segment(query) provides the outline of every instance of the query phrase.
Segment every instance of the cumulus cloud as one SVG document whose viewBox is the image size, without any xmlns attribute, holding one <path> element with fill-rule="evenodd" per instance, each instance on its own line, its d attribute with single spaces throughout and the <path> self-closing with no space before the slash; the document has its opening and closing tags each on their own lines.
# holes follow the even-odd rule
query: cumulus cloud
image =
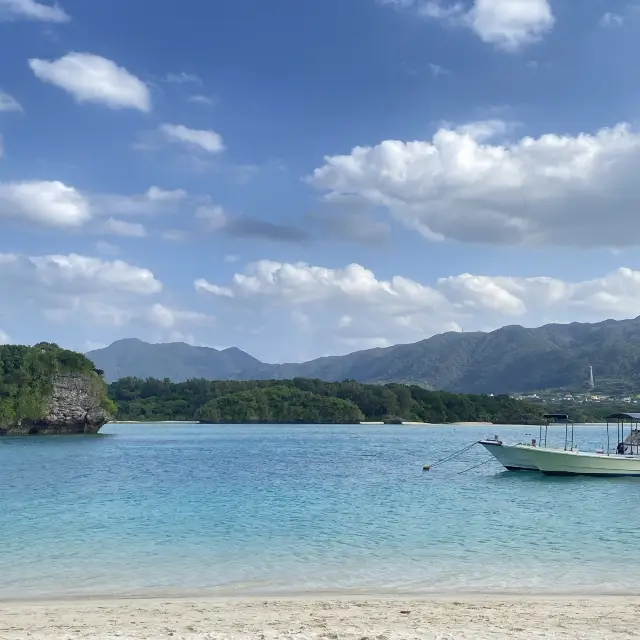
<svg viewBox="0 0 640 640">
<path fill-rule="evenodd" d="M 593 246 L 617 247 L 635 245 L 640 237 L 640 219 L 637 215 L 640 199 L 635 180 L 640 168 L 640 134 L 625 124 L 577 135 L 549 134 L 512 140 L 504 138 L 510 129 L 501 122 L 479 122 L 456 128 L 443 127 L 436 132 L 431 140 L 405 142 L 389 139 L 373 147 L 356 147 L 348 155 L 325 156 L 325 163 L 308 178 L 309 183 L 325 191 L 328 200 L 347 198 L 386 209 L 408 226 L 417 229 L 430 239 L 451 239 L 467 243 Z"/>
<path fill-rule="evenodd" d="M 167 190 L 152 185 L 145 193 L 131 195 L 82 193 L 76 188 L 58 181 L 0 182 L 0 217 L 12 218 L 26 223 L 71 229 L 83 227 L 93 218 L 105 216 L 110 218 L 103 226 L 104 230 L 115 234 L 141 237 L 146 234 L 143 225 L 119 220 L 112 216 L 148 216 L 168 213 L 178 209 L 183 202 L 187 203 L 189 199 L 187 192 L 181 189 Z"/>
<path fill-rule="evenodd" d="M 36 323 L 38 317 L 45 320 L 49 331 L 55 336 L 55 325 L 62 325 L 61 331 L 73 336 L 70 346 L 78 348 L 88 340 L 94 340 L 99 329 L 101 337 L 112 335 L 116 338 L 136 334 L 153 341 L 171 340 L 179 335 L 188 336 L 191 328 L 210 326 L 215 320 L 213 316 L 175 306 L 169 302 L 162 283 L 151 270 L 119 259 L 105 259 L 78 254 L 29 256 L 13 253 L 0 253 L 0 291 L 3 319 L 8 317 L 16 327 L 25 317 Z"/>
<path fill-rule="evenodd" d="M 0 254 L 0 290 L 14 293 L 18 291 L 25 295 L 36 293 L 41 295 L 62 296 L 78 296 L 105 293 L 110 295 L 122 293 L 140 295 L 149 295 L 159 293 L 162 289 L 162 284 L 150 270 L 132 265 L 121 260 L 107 261 L 96 258 L 76 254 L 62 255 L 50 255 L 30 257 L 12 253 Z"/>
<path fill-rule="evenodd" d="M 66 228 L 80 227 L 91 218 L 91 212 L 90 205 L 87 199 L 76 189 L 58 181 L 25 181 L 17 182 L 0 183 L 0 217 L 11 217 L 21 219 L 28 222 L 44 224 L 48 226 Z"/>
<path fill-rule="evenodd" d="M 0 330 L 0 345 L 11 344 L 11 340 L 8 334 L 1 329 Z"/>
<path fill-rule="evenodd" d="M 20 19 L 56 23 L 62 23 L 70 21 L 70 17 L 62 8 L 58 3 L 46 4 L 38 2 L 35 0 L 0 0 L 0 21 L 5 20 L 16 20 Z"/>
<path fill-rule="evenodd" d="M 442 278 L 432 283 L 422 283 L 398 275 L 385 281 L 358 263 L 339 269 L 262 260 L 248 265 L 244 271 L 236 273 L 229 283 L 215 284 L 202 277 L 193 283 L 197 292 L 234 310 L 244 309 L 258 319 L 261 311 L 271 315 L 279 309 L 291 318 L 293 313 L 311 319 L 306 329 L 317 335 L 317 344 L 333 345 L 333 350 L 340 350 L 340 345 L 363 349 L 366 344 L 387 344 L 416 341 L 444 331 L 460 331 L 462 326 L 469 329 L 487 330 L 513 323 L 535 326 L 548 322 L 597 321 L 607 318 L 622 318 L 640 315 L 640 271 L 621 268 L 600 278 L 574 282 L 548 277 L 498 277 L 464 274 Z M 283 332 L 294 330 L 285 326 Z"/>
<path fill-rule="evenodd" d="M 223 152 L 225 148 L 222 138 L 218 133 L 210 130 L 206 130 L 190 129 L 183 125 L 168 124 L 164 124 L 160 126 L 160 131 L 167 141 L 184 145 L 191 148 L 207 152 L 207 153 L 216 154 Z"/>
<path fill-rule="evenodd" d="M 411 9 L 424 18 L 439 21 L 448 24 L 470 28 L 483 41 L 508 51 L 517 51 L 523 47 L 539 40 L 553 27 L 555 21 L 549 0 L 475 0 L 471 2 L 436 0 L 379 0 L 381 4 L 392 5 L 400 8 Z"/>
<path fill-rule="evenodd" d="M 23 111 L 22 107 L 18 101 L 12 96 L 6 92 L 0 89 L 0 112 L 21 112 Z"/>
<path fill-rule="evenodd" d="M 72 52 L 56 60 L 51 61 L 34 58 L 29 60 L 29 66 L 37 77 L 44 82 L 55 85 L 71 94 L 78 103 L 92 102 L 105 105 L 113 109 L 133 108 L 148 113 L 151 109 L 151 97 L 147 85 L 128 71 L 111 60 L 100 56 L 87 53 Z"/>
</svg>

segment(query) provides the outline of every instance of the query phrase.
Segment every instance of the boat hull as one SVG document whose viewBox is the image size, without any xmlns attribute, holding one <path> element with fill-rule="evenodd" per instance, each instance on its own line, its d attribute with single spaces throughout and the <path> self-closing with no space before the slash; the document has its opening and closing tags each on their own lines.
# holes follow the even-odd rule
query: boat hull
<svg viewBox="0 0 640 640">
<path fill-rule="evenodd" d="M 533 458 L 530 454 L 531 450 L 536 450 L 532 447 L 517 445 L 506 445 L 497 440 L 484 440 L 479 443 L 500 462 L 504 468 L 510 471 L 538 471 Z"/>
<path fill-rule="evenodd" d="M 546 476 L 573 476 L 577 475 L 603 477 L 640 477 L 640 456 L 611 455 L 591 453 L 545 449 L 538 449 L 535 453 L 535 460 L 537 468 Z"/>
</svg>

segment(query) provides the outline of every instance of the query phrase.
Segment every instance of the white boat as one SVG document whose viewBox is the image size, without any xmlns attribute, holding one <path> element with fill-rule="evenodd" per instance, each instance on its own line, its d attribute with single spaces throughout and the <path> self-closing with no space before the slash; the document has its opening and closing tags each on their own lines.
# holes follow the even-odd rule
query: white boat
<svg viewBox="0 0 640 640">
<path fill-rule="evenodd" d="M 534 455 L 536 466 L 544 475 L 557 476 L 577 475 L 618 477 L 623 476 L 640 476 L 640 455 L 626 455 L 584 452 L 576 450 L 567 450 L 538 448 Z"/>
<path fill-rule="evenodd" d="M 537 470 L 545 475 L 556 476 L 564 476 L 579 475 L 605 477 L 640 476 L 640 432 L 637 427 L 640 422 L 640 413 L 624 413 L 607 416 L 607 450 L 601 449 L 595 452 L 580 451 L 574 446 L 573 427 L 572 423 L 570 443 L 568 426 L 565 430 L 565 449 L 538 446 L 534 440 L 531 445 L 522 444 L 506 445 L 498 439 L 479 441 L 483 446 L 494 455 L 505 468 L 512 470 Z M 609 451 L 610 434 L 609 427 L 609 420 L 617 420 L 617 444 L 614 454 Z M 624 430 L 625 420 L 635 424 L 635 429 L 631 426 L 628 437 L 624 439 Z M 563 421 L 567 425 L 569 421 L 565 415 Z M 552 414 L 544 418 L 558 417 Z"/>
<path fill-rule="evenodd" d="M 549 422 L 565 424 L 565 447 L 571 434 L 571 446 L 573 446 L 573 439 L 574 427 L 567 414 L 544 414 L 543 422 L 540 426 L 539 440 L 532 439 L 531 443 L 506 444 L 500 440 L 497 435 L 492 439 L 486 439 L 478 442 L 489 452 L 509 471 L 538 471 L 535 459 L 535 452 L 542 446 L 546 446 Z M 569 432 L 569 424 L 571 424 L 571 432 Z"/>
<path fill-rule="evenodd" d="M 496 437 L 495 439 L 489 439 L 478 441 L 488 451 L 509 471 L 539 471 L 529 451 L 536 448 L 531 445 L 521 445 L 523 444 L 509 445 L 505 444 Z"/>
</svg>

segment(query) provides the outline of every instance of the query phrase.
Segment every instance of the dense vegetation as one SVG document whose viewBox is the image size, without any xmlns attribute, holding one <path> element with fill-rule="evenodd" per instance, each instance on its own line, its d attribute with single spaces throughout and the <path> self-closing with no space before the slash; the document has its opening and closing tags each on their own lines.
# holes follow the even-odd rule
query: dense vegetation
<svg viewBox="0 0 640 640">
<path fill-rule="evenodd" d="M 211 381 L 196 379 L 176 384 L 169 380 L 126 378 L 109 385 L 110 396 L 119 405 L 118 420 L 198 420 L 217 423 L 351 423 L 363 420 L 416 421 L 439 423 L 463 421 L 488 421 L 498 423 L 538 423 L 543 411 L 542 407 L 532 407 L 507 396 L 465 395 L 429 391 L 421 387 L 397 384 L 381 385 L 369 385 L 350 380 L 339 382 L 326 382 L 314 379 L 243 381 Z"/>
<path fill-rule="evenodd" d="M 94 364 L 82 354 L 60 348 L 55 344 L 42 342 L 32 347 L 20 345 L 0 345 L 0 426 L 17 423 L 22 420 L 36 420 L 44 417 L 47 409 L 47 402 L 52 390 L 54 375 L 69 373 L 82 373 L 96 377 L 96 392 L 104 392 L 103 405 L 108 410 L 115 411 L 115 407 L 104 391 L 104 384 L 100 376 L 94 372 Z"/>
<path fill-rule="evenodd" d="M 138 340 L 119 341 L 107 348 L 87 354 L 104 371 L 111 382 L 125 376 L 168 378 L 177 382 L 193 378 L 236 380 L 311 378 L 333 381 L 348 379 L 379 383 L 398 382 L 463 393 L 511 393 L 555 389 L 586 390 L 590 363 L 594 368 L 597 388 L 600 393 L 640 393 L 640 319 L 619 321 L 610 320 L 596 324 L 555 324 L 532 329 L 509 325 L 491 333 L 447 333 L 413 344 L 361 351 L 343 356 L 322 358 L 299 364 L 272 365 L 263 363 L 237 349 L 216 350 L 182 344 L 151 345 Z"/>
</svg>

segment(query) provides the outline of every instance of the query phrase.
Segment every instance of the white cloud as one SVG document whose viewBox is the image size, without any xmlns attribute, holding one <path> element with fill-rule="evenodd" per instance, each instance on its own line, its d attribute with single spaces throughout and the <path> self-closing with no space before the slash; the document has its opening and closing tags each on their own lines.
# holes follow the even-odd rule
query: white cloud
<svg viewBox="0 0 640 640">
<path fill-rule="evenodd" d="M 58 181 L 25 181 L 17 182 L 0 183 L 0 217 L 12 217 L 25 220 L 32 223 L 40 223 L 54 227 L 80 227 L 91 218 L 91 211 L 89 203 L 85 197 L 75 189 Z"/>
<path fill-rule="evenodd" d="M 187 197 L 187 192 L 181 189 L 173 190 L 165 190 L 156 186 L 152 186 L 148 190 L 145 195 L 148 200 L 152 202 L 173 202 L 182 200 Z"/>
<path fill-rule="evenodd" d="M 200 293 L 204 292 L 219 296 L 232 298 L 234 295 L 233 291 L 227 287 L 221 287 L 210 283 L 204 279 L 199 279 L 194 282 L 195 290 Z"/>
<path fill-rule="evenodd" d="M 0 112 L 21 112 L 23 111 L 22 107 L 18 101 L 12 96 L 6 92 L 0 89 Z"/>
<path fill-rule="evenodd" d="M 176 208 L 180 203 L 188 199 L 188 193 L 182 189 L 172 190 L 165 190 L 152 185 L 145 193 L 130 195 L 108 194 L 97 194 L 92 197 L 92 205 L 97 213 L 105 215 L 152 215 L 170 212 Z"/>
<path fill-rule="evenodd" d="M 217 231 L 226 227 L 229 221 L 229 217 L 222 206 L 218 205 L 203 205 L 196 208 L 196 217 L 204 221 L 209 231 Z"/>
<path fill-rule="evenodd" d="M 178 143 L 210 153 L 216 154 L 226 150 L 221 136 L 216 132 L 209 130 L 200 130 L 187 128 L 183 125 L 165 124 L 160 126 L 160 131 L 169 142 Z"/>
<path fill-rule="evenodd" d="M 174 84 L 196 84 L 201 85 L 203 84 L 201 78 L 195 74 L 191 74 L 183 72 L 178 73 L 168 73 L 165 78 L 166 82 Z"/>
<path fill-rule="evenodd" d="M 355 263 L 340 270 L 299 263 L 293 264 L 263 260 L 249 265 L 244 272 L 236 273 L 227 285 L 216 285 L 202 278 L 193 283 L 198 292 L 228 306 L 236 312 L 243 309 L 260 323 L 261 313 L 272 318 L 279 308 L 290 320 L 290 326 L 278 321 L 284 334 L 300 327 L 304 315 L 305 330 L 315 334 L 313 344 L 327 346 L 334 352 L 342 347 L 364 348 L 368 345 L 416 341 L 442 331 L 466 329 L 491 329 L 515 322 L 531 327 L 553 321 L 597 321 L 607 318 L 622 318 L 640 315 L 640 272 L 624 267 L 599 278 L 575 282 L 546 277 L 495 277 L 466 274 L 442 278 L 429 285 L 399 276 L 386 280 L 377 278 L 373 272 Z"/>
<path fill-rule="evenodd" d="M 132 265 L 120 260 L 108 261 L 76 254 L 28 257 L 17 254 L 0 254 L 0 290 L 12 289 L 25 295 L 35 291 L 41 294 L 47 293 L 56 296 L 77 295 L 94 295 L 100 293 L 113 294 L 122 293 L 140 295 L 149 295 L 159 293 L 162 289 L 162 284 L 150 270 Z"/>
<path fill-rule="evenodd" d="M 93 219 L 102 217 L 109 218 L 103 226 L 103 231 L 125 236 L 142 237 L 147 234 L 143 224 L 126 222 L 117 218 L 121 216 L 150 216 L 182 211 L 195 203 L 183 189 L 167 190 L 152 185 L 145 193 L 132 195 L 83 193 L 73 187 L 57 181 L 0 182 L 0 218 L 5 217 L 11 218 L 34 225 L 44 225 L 52 227 L 72 229 L 83 227 Z"/>
<path fill-rule="evenodd" d="M 602 17 L 599 22 L 600 26 L 605 27 L 613 27 L 622 26 L 624 22 L 624 18 L 620 15 L 615 13 L 610 12 L 606 12 Z"/>
<path fill-rule="evenodd" d="M 147 85 L 124 68 L 112 61 L 103 57 L 86 53 L 72 52 L 56 60 L 50 61 L 39 59 L 29 59 L 29 66 L 40 80 L 55 85 L 71 94 L 80 103 L 89 102 L 103 104 L 113 109 L 131 108 L 146 112 L 151 111 L 151 97 Z"/>
<path fill-rule="evenodd" d="M 640 192 L 635 188 L 640 167 L 640 134 L 624 124 L 590 133 L 571 135 L 549 134 L 512 141 L 506 139 L 495 141 L 498 136 L 505 136 L 509 129 L 498 121 L 437 130 L 431 141 L 407 141 L 387 140 L 374 147 L 355 147 L 349 155 L 327 156 L 324 164 L 307 179 L 310 183 L 326 191 L 328 200 L 348 197 L 367 204 L 386 208 L 411 228 L 417 228 L 430 239 L 448 238 L 463 242 L 506 244 L 596 246 L 628 246 L 640 243 Z"/>
<path fill-rule="evenodd" d="M 191 327 L 210 327 L 216 318 L 207 314 L 176 307 L 167 303 L 163 285 L 151 270 L 117 259 L 104 259 L 74 254 L 60 255 L 26 256 L 14 253 L 0 253 L 0 294 L 2 301 L 2 314 L 16 324 L 28 317 L 30 326 L 38 326 L 38 319 L 46 321 L 45 334 L 54 335 L 60 331 L 72 337 L 72 346 L 78 348 L 101 334 L 100 342 L 136 334 L 152 341 L 164 341 L 179 335 L 187 335 Z M 63 328 L 53 328 L 54 323 Z"/>
<path fill-rule="evenodd" d="M 189 96 L 188 101 L 197 104 L 201 104 L 209 106 L 213 106 L 217 103 L 217 99 L 213 98 L 200 94 Z"/>
<path fill-rule="evenodd" d="M 196 289 L 227 297 L 244 298 L 262 297 L 273 303 L 289 305 L 301 305 L 338 299 L 349 300 L 373 307 L 384 306 L 388 309 L 402 311 L 420 306 L 437 308 L 445 301 L 440 294 L 411 280 L 398 276 L 389 281 L 379 281 L 372 272 L 358 264 L 352 264 L 343 269 L 332 269 L 300 263 L 291 264 L 265 260 L 250 264 L 245 273 L 235 273 L 231 287 L 219 288 L 202 279 L 195 282 Z"/>
<path fill-rule="evenodd" d="M 113 218 L 109 218 L 105 222 L 102 228 L 104 232 L 115 235 L 126 237 L 135 237 L 139 238 L 147 236 L 146 228 L 141 223 L 133 223 Z"/>
<path fill-rule="evenodd" d="M 204 325 L 211 324 L 214 320 L 212 316 L 197 312 L 181 310 L 169 307 L 159 303 L 155 303 L 149 310 L 147 314 L 150 322 L 156 326 L 166 330 L 175 328 L 176 326 L 180 326 L 186 323 L 198 325 Z"/>
<path fill-rule="evenodd" d="M 1 329 L 0 330 L 0 345 L 11 344 L 11 340 L 8 334 Z"/>
<path fill-rule="evenodd" d="M 414 10 L 422 17 L 472 29 L 481 40 L 508 51 L 516 51 L 542 38 L 553 27 L 555 20 L 548 0 L 474 0 L 472 4 L 468 2 L 437 0 L 378 0 L 382 4 L 391 5 L 401 8 Z"/>
<path fill-rule="evenodd" d="M 554 25 L 554 17 L 548 0 L 475 0 L 474 5 L 467 15 L 467 19 L 471 27 L 484 42 L 490 43 L 510 51 L 518 50 L 523 46 L 537 41 L 547 33 Z"/>
<path fill-rule="evenodd" d="M 57 3 L 51 4 L 40 3 L 35 0 L 0 0 L 0 21 L 5 20 L 14 20 L 21 19 L 48 22 L 57 23 L 63 23 L 70 20 L 70 16 Z"/>
</svg>

